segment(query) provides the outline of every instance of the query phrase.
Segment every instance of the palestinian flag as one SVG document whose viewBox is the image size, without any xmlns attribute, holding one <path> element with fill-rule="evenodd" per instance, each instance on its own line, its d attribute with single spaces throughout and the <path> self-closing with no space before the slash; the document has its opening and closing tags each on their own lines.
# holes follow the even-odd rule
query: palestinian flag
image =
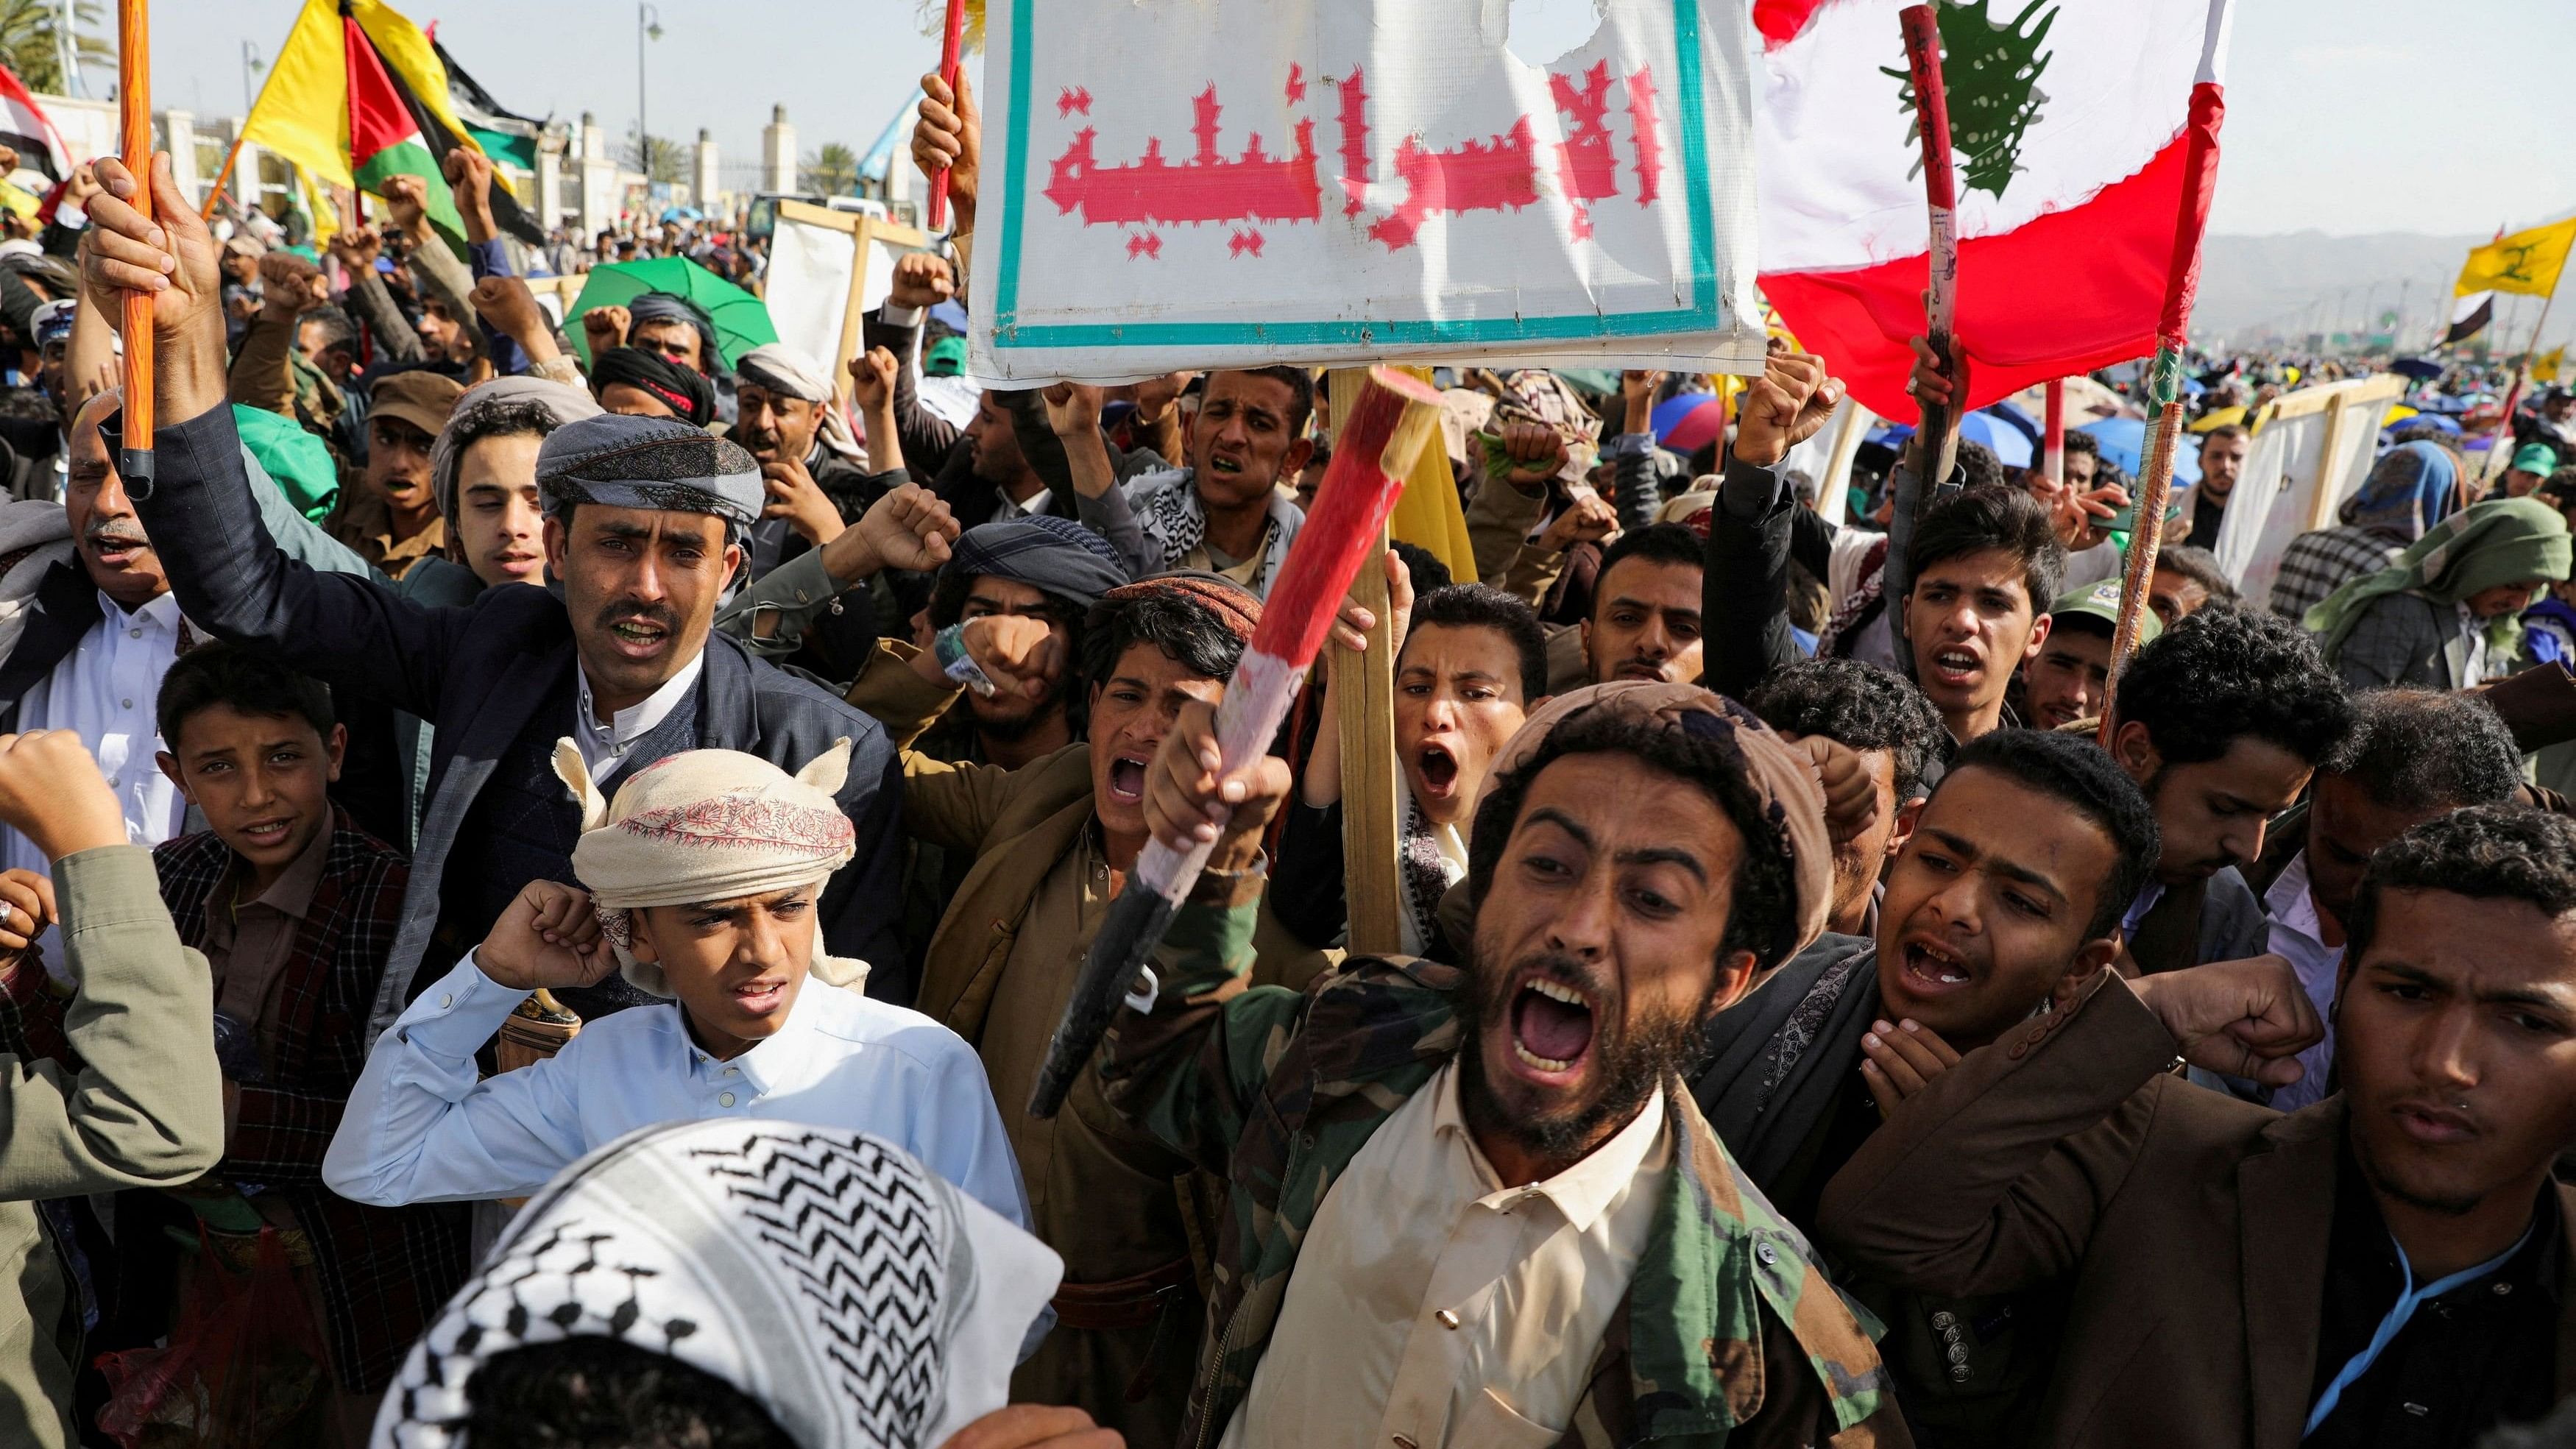
<svg viewBox="0 0 2576 1449">
<path fill-rule="evenodd" d="M 2166 326 L 2164 298 L 2198 266 L 2200 216 L 2182 217 L 2187 195 L 2205 207 L 2223 110 L 2221 81 L 2231 0 L 1956 0 L 1936 6 L 1958 184 L 1956 338 L 1971 364 L 1970 409 L 2036 384 L 2153 353 Z M 1763 46 L 1756 117 L 1762 290 L 1801 340 L 1825 359 L 1859 402 L 1884 416 L 1911 417 L 1909 337 L 1924 332 L 1929 253 L 1927 207 L 1896 0 L 1754 0 L 1750 14 Z"/>
<path fill-rule="evenodd" d="M 461 243 L 462 223 L 436 154 L 430 150 L 409 104 L 355 18 L 344 18 L 349 113 L 348 152 L 351 174 L 358 189 L 383 195 L 386 183 L 398 175 L 418 176 L 426 182 L 428 218 L 444 233 Z"/>
<path fill-rule="evenodd" d="M 534 173 L 546 123 L 504 109 L 487 89 L 461 67 L 436 34 L 434 25 L 429 34 L 436 56 L 445 71 L 451 104 L 474 142 L 492 159 Z"/>
<path fill-rule="evenodd" d="M 274 152 L 327 184 L 374 189 L 367 175 L 420 174 L 428 184 L 431 217 L 461 245 L 461 224 L 441 174 L 441 163 L 451 148 L 482 150 L 453 107 L 446 68 L 423 32 L 382 0 L 308 0 L 279 52 L 243 130 L 242 140 Z M 506 186 L 495 184 L 490 197 L 496 225 L 529 245 L 541 245 L 546 237 Z"/>
</svg>

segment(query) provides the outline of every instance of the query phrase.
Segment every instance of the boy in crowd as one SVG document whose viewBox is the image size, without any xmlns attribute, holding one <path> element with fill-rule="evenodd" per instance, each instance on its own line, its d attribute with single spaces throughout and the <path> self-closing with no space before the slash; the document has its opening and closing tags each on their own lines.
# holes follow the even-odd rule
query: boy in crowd
<svg viewBox="0 0 2576 1449">
<path fill-rule="evenodd" d="M 2056 730 L 2099 715 L 2108 698 L 2112 648 L 2122 589 L 2121 580 L 2112 579 L 2076 587 L 2058 599 L 2052 609 L 2049 632 L 2036 655 L 2023 666 L 2021 680 L 2023 711 L 2032 727 Z M 2153 611 L 2140 614 L 2138 640 L 2142 647 L 2157 638 L 2165 627 Z"/>
<path fill-rule="evenodd" d="M 852 751 L 844 739 L 793 775 L 743 751 L 693 749 L 624 776 L 611 804 L 567 738 L 552 761 L 583 826 L 571 863 L 584 889 L 538 878 L 519 889 L 481 943 L 422 993 L 375 1043 L 323 1165 L 324 1180 L 340 1195 L 378 1205 L 526 1196 L 589 1151 L 641 1126 L 682 1119 L 778 1117 L 870 1131 L 894 1141 L 998 1214 L 1025 1223 L 1026 1206 L 983 1071 L 957 1036 L 917 1013 L 865 997 L 866 963 L 827 954 L 815 905 L 829 877 L 855 855 L 854 829 L 835 803 Z M 532 991 L 590 987 L 614 973 L 656 1004 L 593 1020 L 553 1057 L 483 1080 L 474 1056 Z"/>
<path fill-rule="evenodd" d="M 1850 748 L 1867 774 L 1877 805 L 1871 825 L 1834 846 L 1834 896 L 1827 931 L 1845 936 L 1875 935 L 1884 866 L 1903 849 L 1930 789 L 1954 749 L 1940 718 L 1920 689 L 1894 672 L 1853 659 L 1821 658 L 1790 665 L 1765 680 L 1746 703 L 1769 725 L 1792 739 L 1818 734 Z"/>
<path fill-rule="evenodd" d="M 2323 1028 L 2292 968 L 2273 956 L 2127 979 L 2103 972 L 2091 992 L 1932 1076 L 1836 1176 L 1820 1205 L 1818 1239 L 1862 1273 L 1931 1294 L 2066 1293 L 2066 1325 L 2030 1431 L 2032 1442 L 2113 1448 L 2479 1444 L 2492 1426 L 2538 1419 L 2559 1399 L 2576 1321 L 2567 1311 L 2576 1194 L 2552 1181 L 2552 1162 L 2576 1140 L 2576 822 L 2510 804 L 2460 810 L 2416 827 L 2374 856 L 2354 904 L 2337 1010 L 2339 1094 L 2288 1117 L 2185 1082 L 2170 1070 L 2177 1056 L 2208 1071 L 2283 1087 L 2304 1076 L 2294 1058 Z"/>
<path fill-rule="evenodd" d="M 2162 847 L 2156 870 L 2123 919 L 2126 954 L 2140 971 L 2151 972 L 2248 956 L 2261 928 L 2262 909 L 2239 869 L 2262 855 L 2267 822 L 2296 802 L 2315 770 L 2333 761 L 2351 734 L 2354 712 L 2344 690 L 2304 631 L 2275 615 L 2218 608 L 2194 614 L 2139 651 L 2124 668 L 2113 712 L 2110 752 L 2155 807 Z"/>
<path fill-rule="evenodd" d="M 1706 1038 L 1711 1054 L 1691 1088 L 1736 1160 L 1791 1223 L 1812 1232 L 1824 1186 L 1930 1073 L 2042 1012 L 2065 1007 L 2118 952 L 2118 917 L 2157 857 L 2155 818 L 2135 786 L 2090 741 L 2044 731 L 1993 731 L 1963 746 L 1921 812 L 1888 877 L 1872 940 L 1828 935 L 1790 961 L 1762 991 L 1714 1019 Z M 1977 1446 L 2004 1442 L 2047 1381 L 2057 1306 L 2046 1297 L 1975 1299 L 1908 1294 L 1867 1275 L 1837 1277 L 1888 1324 L 1880 1346 L 1919 1444 Z"/>
<path fill-rule="evenodd" d="M 2039 653 L 2053 627 L 2047 609 L 2058 594 L 2067 558 L 2045 509 L 2024 490 L 2001 486 L 1974 486 L 1926 506 L 1912 537 L 1905 617 L 1916 681 L 1961 744 L 2015 721 L 2005 700 L 2014 672 Z"/>
<path fill-rule="evenodd" d="M 1401 949 L 1407 954 L 1456 959 L 1437 919 L 1441 897 L 1466 874 L 1465 832 L 1499 750 L 1545 695 L 1546 649 L 1541 627 L 1531 607 L 1499 589 L 1480 584 L 1450 585 L 1412 599 L 1398 568 L 1392 598 L 1395 653 L 1394 744 L 1403 782 Z M 1341 811 L 1341 740 L 1327 703 L 1320 732 L 1281 835 L 1269 902 L 1282 923 L 1310 947 L 1325 948 L 1345 942 L 1348 923 Z"/>
<path fill-rule="evenodd" d="M 367 834 L 329 799 L 348 741 L 322 684 L 231 646 L 209 643 L 181 657 L 164 677 L 158 702 L 159 766 L 210 827 L 155 848 L 161 895 L 185 944 L 205 955 L 215 988 L 214 1044 L 224 1071 L 225 1156 L 209 1177 L 172 1196 L 196 1219 L 137 1193 L 120 1199 L 118 1269 L 128 1291 L 166 1300 L 176 1264 L 146 1225 L 165 1218 L 190 1233 L 201 1223 L 218 1242 L 246 1247 L 264 1226 L 314 1244 L 309 1274 L 300 1272 L 331 1360 L 343 1433 L 362 1439 L 384 1385 L 412 1340 L 468 1270 L 466 1214 L 456 1207 L 371 1208 L 335 1195 L 321 1183 L 322 1161 L 364 1062 L 365 1024 L 394 936 L 409 871 L 399 851 Z"/>
</svg>

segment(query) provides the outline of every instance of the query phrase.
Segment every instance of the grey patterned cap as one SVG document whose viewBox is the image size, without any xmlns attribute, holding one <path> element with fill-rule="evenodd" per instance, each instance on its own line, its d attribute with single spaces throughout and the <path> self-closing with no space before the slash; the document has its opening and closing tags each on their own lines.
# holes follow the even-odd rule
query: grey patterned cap
<svg viewBox="0 0 2576 1449">
<path fill-rule="evenodd" d="M 1009 1374 L 1061 1277 L 1062 1261 L 1035 1238 L 961 1193 L 892 1144 L 856 1131 L 775 1122 L 714 1120 L 643 1128 L 568 1168 L 532 1200 L 408 1355 L 375 1419 L 374 1449 L 462 1449 L 475 1369 L 504 1351 L 579 1337 L 608 1337 L 682 1361 L 730 1384 L 761 1405 L 790 1438 L 809 1449 L 925 1449 L 1007 1402 Z"/>
<path fill-rule="evenodd" d="M 538 459 L 538 481 L 545 506 L 550 512 L 562 503 L 593 503 L 606 506 L 711 513 L 742 529 L 757 522 L 767 498 L 757 461 L 740 446 L 675 418 L 604 414 L 566 424 L 547 436 Z"/>
</svg>

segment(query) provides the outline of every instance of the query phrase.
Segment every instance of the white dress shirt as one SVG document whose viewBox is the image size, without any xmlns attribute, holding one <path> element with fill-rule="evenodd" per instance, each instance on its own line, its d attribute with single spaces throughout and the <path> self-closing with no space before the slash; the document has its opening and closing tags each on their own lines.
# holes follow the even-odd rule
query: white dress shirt
<svg viewBox="0 0 2576 1449">
<path fill-rule="evenodd" d="M 1423 1449 L 1542 1449 L 1560 1443 L 1585 1390 L 1598 1346 L 1627 1292 L 1674 1156 L 1662 1094 L 1602 1147 L 1552 1179 L 1506 1189 L 1463 1122 L 1454 1060 L 1380 1127 L 1328 1191 L 1309 1228 L 1270 1342 L 1220 1449 L 1379 1449 L 1408 1443 Z"/>
<path fill-rule="evenodd" d="M 1024 503 L 1013 498 L 1007 489 L 996 486 L 997 508 L 989 521 L 1006 521 L 1022 517 L 1047 514 L 1051 511 L 1052 495 L 1050 490 L 1042 487 Z"/>
<path fill-rule="evenodd" d="M 130 613 L 102 592 L 98 596 L 102 616 L 47 676 L 34 682 L 20 699 L 16 728 L 68 730 L 78 735 L 92 754 L 121 806 L 129 843 L 152 847 L 177 835 L 185 817 L 185 801 L 158 765 L 157 697 L 162 679 L 177 656 L 182 616 L 175 596 L 166 592 Z M 1 828 L 0 866 L 50 875 L 53 863 L 17 831 Z M 49 969 L 62 960 L 58 932 L 50 930 L 41 938 Z"/>
<path fill-rule="evenodd" d="M 2343 948 L 2324 944 L 2321 918 L 2312 893 L 2306 852 L 2301 850 L 2276 879 L 2264 898 L 2268 916 L 2266 949 L 2289 960 L 2325 1027 L 2325 1037 L 2297 1055 L 2304 1072 L 2299 1082 L 2272 1090 L 2271 1105 L 2287 1113 L 2315 1103 L 2328 1095 L 2328 1075 L 2334 1048 L 2333 1012 Z"/>
<path fill-rule="evenodd" d="M 588 1023 L 556 1056 L 482 1080 L 474 1056 L 527 994 L 492 982 L 469 955 L 422 994 L 375 1043 L 322 1168 L 326 1183 L 344 1198 L 379 1205 L 527 1196 L 584 1154 L 648 1124 L 725 1117 L 780 1119 L 867 1131 L 895 1142 L 963 1191 L 1021 1227 L 1029 1222 L 1024 1190 L 980 1061 L 962 1039 L 927 1016 L 807 977 L 782 1029 L 729 1061 L 719 1061 L 692 1042 L 676 1003 L 636 1007 Z"/>
<path fill-rule="evenodd" d="M 703 669 L 703 649 L 660 687 L 638 704 L 613 712 L 609 724 L 600 725 L 587 673 L 577 665 L 577 699 L 575 727 L 571 735 L 594 782 L 602 781 L 621 767 L 632 743 L 661 724 L 697 681 Z"/>
</svg>

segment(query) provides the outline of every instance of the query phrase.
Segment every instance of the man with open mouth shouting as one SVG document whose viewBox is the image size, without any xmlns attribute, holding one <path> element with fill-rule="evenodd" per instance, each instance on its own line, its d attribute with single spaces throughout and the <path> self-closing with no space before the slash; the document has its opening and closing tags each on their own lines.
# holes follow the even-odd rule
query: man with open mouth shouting
<svg viewBox="0 0 2576 1449">
<path fill-rule="evenodd" d="M 1978 485 L 1928 504 L 1916 528 L 1910 550 L 1912 577 L 1903 607 L 1917 682 L 1961 744 L 2018 720 L 2010 718 L 2005 697 L 2015 672 L 2038 653 L 2049 635 L 2051 607 L 2066 569 L 2066 555 L 2045 509 L 2021 489 Z"/>
<path fill-rule="evenodd" d="M 2054 1373 L 2028 1425 L 2029 1443 L 2111 1449 L 2498 1443 L 2490 1428 L 2536 1420 L 2560 1399 L 2576 1327 L 2570 1272 L 2576 1193 L 2553 1180 L 2552 1164 L 2576 1139 L 2576 823 L 2509 803 L 2475 806 L 2418 825 L 2373 855 L 2354 903 L 2337 1002 L 2336 1094 L 2287 1116 L 2196 1086 L 2170 1070 L 2177 1056 L 2208 1071 L 2280 1087 L 2305 1078 L 2295 1055 L 2320 1038 L 2323 1026 L 2291 963 L 2272 955 L 2126 979 L 2110 972 L 2064 1009 L 1964 1058 L 1924 1086 L 1836 1175 L 1819 1211 L 1818 1235 L 1871 1275 L 1933 1293 L 2064 1292 L 2069 1304 Z"/>
<path fill-rule="evenodd" d="M 1244 984 L 1262 882 L 1261 831 L 1290 789 L 1286 762 L 1266 756 L 1220 778 L 1211 709 L 1191 705 L 1156 757 L 1145 804 L 1158 839 L 1213 841 L 1211 864 L 1160 947 L 1152 1007 L 1120 1011 L 1099 1061 L 1109 1103 L 1229 1184 L 1201 1374 L 1179 1444 L 1244 1449 L 1281 1445 L 1531 1446 L 1725 1433 L 1731 1444 L 1909 1443 L 1870 1339 L 1811 1262 L 1807 1244 L 1742 1178 L 1678 1079 L 1710 1014 L 1821 930 L 1832 888 L 1824 795 L 1809 757 L 1732 704 L 1695 686 L 1618 682 L 1576 690 L 1535 713 L 1504 748 L 1478 808 L 1470 849 L 1473 965 L 1463 969 L 1411 957 L 1353 958 L 1300 993 Z"/>
<path fill-rule="evenodd" d="M 919 1006 L 975 1046 L 1007 1111 L 1004 1122 L 1030 1197 L 1033 1230 L 1067 1260 L 1067 1279 L 1055 1297 L 1058 1328 L 1013 1378 L 1015 1399 L 1078 1406 L 1138 1444 L 1172 1443 L 1192 1374 L 1202 1269 L 1175 1185 L 1193 1177 L 1189 1160 L 1115 1117 L 1089 1073 L 1078 1078 L 1063 1112 L 1049 1121 L 1021 1113 L 1090 943 L 1146 841 L 1145 786 L 1155 752 L 1184 706 L 1219 700 L 1262 611 L 1252 594 L 1213 574 L 1167 574 L 1120 583 L 1105 543 L 1068 520 L 1025 518 L 986 524 L 960 537 L 959 562 L 989 561 L 995 540 L 1011 545 L 1013 568 L 1098 600 L 1072 634 L 1039 611 L 976 611 L 942 629 L 940 645 L 917 656 L 881 645 L 849 696 L 881 720 L 903 750 L 907 831 L 918 841 L 973 860 L 929 943 Z M 969 698 L 963 679 L 992 687 L 994 700 L 1039 701 L 1085 690 L 1089 732 L 1012 770 L 991 762 L 938 760 L 915 747 L 925 728 Z M 932 501 L 910 524 L 925 536 L 955 527 L 944 505 Z"/>
<path fill-rule="evenodd" d="M 1216 572 L 1263 598 L 1305 517 L 1281 482 L 1294 479 L 1315 447 L 1305 433 L 1314 407 L 1314 384 L 1305 369 L 1283 366 L 1208 373 L 1187 436 L 1187 467 L 1143 474 L 1122 486 L 1142 528 L 1146 557 L 1140 572 L 1187 569 Z"/>
<path fill-rule="evenodd" d="M 1499 589 L 1479 584 L 1444 585 L 1415 600 L 1404 564 L 1390 554 L 1391 642 L 1396 656 L 1393 731 L 1402 789 L 1400 949 L 1405 953 L 1456 961 L 1460 944 L 1445 939 L 1437 914 L 1446 892 L 1466 875 L 1472 812 L 1499 752 L 1545 695 L 1547 662 L 1543 628 L 1530 606 Z M 1341 799 L 1342 740 L 1327 693 L 1316 742 L 1281 832 L 1269 903 L 1282 924 L 1311 948 L 1326 949 L 1347 942 L 1348 913 Z M 1351 628 L 1370 611 L 1347 604 L 1335 644 L 1346 650 L 1362 640 Z"/>
<path fill-rule="evenodd" d="M 1743 1004 L 1718 1015 L 1709 1034 L 1711 1057 L 1691 1087 L 1715 1128 L 1749 1176 L 1792 1223 L 1811 1231 L 1824 1185 L 1926 1076 L 2074 994 L 2116 955 L 2119 916 L 2157 858 L 2156 820 L 2138 789 L 2093 743 L 2067 735 L 2005 729 L 1964 745 L 1920 812 L 1888 875 L 1873 939 L 1829 934 L 1800 954 Z M 1840 1279 L 1888 1324 L 1881 1346 L 1918 1443 L 1961 1446 L 2011 1443 L 2046 1380 L 2057 1319 L 2053 1301 L 1938 1299 L 1897 1293 L 1869 1280 Z"/>
</svg>

